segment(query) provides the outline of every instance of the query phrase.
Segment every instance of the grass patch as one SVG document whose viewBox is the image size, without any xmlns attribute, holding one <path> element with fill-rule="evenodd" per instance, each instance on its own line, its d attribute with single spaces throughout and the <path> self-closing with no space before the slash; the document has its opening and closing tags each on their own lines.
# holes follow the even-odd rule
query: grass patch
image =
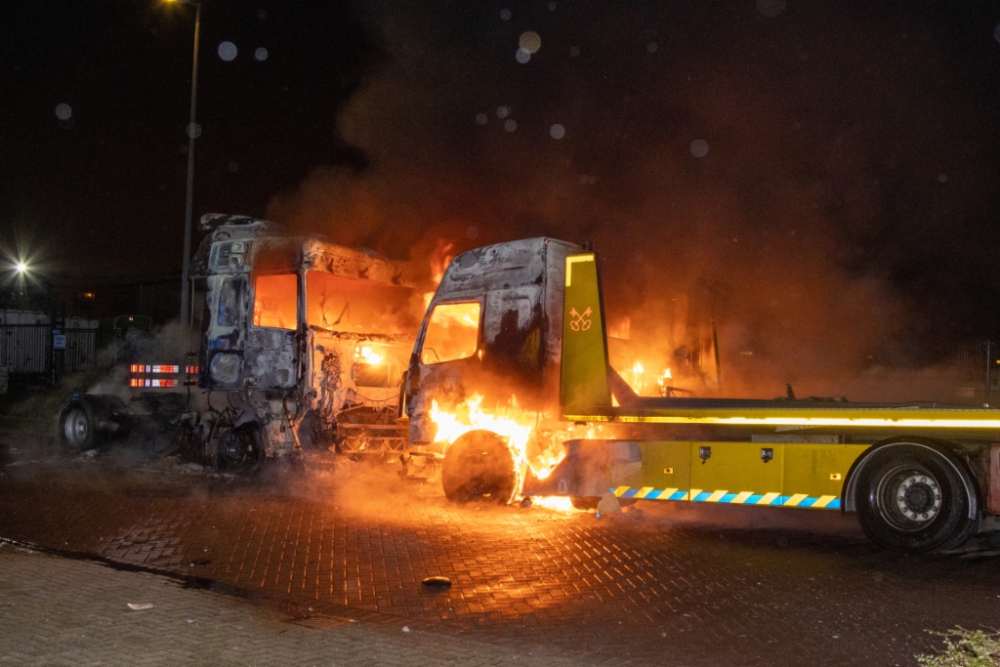
<svg viewBox="0 0 1000 667">
<path fill-rule="evenodd" d="M 944 638 L 945 648 L 936 654 L 918 654 L 916 658 L 919 664 L 931 667 L 1000 667 L 1000 633 L 980 630 L 967 630 L 959 626 L 946 632 L 929 631 L 930 633 Z"/>
</svg>

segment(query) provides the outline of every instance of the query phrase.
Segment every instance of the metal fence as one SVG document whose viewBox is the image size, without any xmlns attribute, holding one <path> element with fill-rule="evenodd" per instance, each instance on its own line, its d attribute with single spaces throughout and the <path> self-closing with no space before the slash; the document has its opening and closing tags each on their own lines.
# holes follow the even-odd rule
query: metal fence
<svg viewBox="0 0 1000 667">
<path fill-rule="evenodd" d="M 63 356 L 61 371 L 71 373 L 91 369 L 95 365 L 98 346 L 98 329 L 67 329 L 62 331 L 66 336 L 66 345 Z"/>
<path fill-rule="evenodd" d="M 46 374 L 51 368 L 50 349 L 51 345 L 52 327 L 47 325 L 5 324 L 0 326 L 0 365 L 6 366 L 10 375 L 21 374 Z"/>
<path fill-rule="evenodd" d="M 47 382 L 64 373 L 78 372 L 92 368 L 97 361 L 98 339 L 98 329 L 94 328 L 61 330 L 65 337 L 65 350 L 53 350 L 53 327 L 47 324 L 0 324 L 0 366 L 5 367 L 12 384 Z"/>
</svg>

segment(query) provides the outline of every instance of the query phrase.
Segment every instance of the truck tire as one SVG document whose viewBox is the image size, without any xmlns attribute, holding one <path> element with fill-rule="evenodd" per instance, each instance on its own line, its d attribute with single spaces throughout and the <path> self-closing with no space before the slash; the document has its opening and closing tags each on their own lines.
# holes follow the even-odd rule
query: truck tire
<svg viewBox="0 0 1000 667">
<path fill-rule="evenodd" d="M 67 451 L 74 453 L 85 451 L 91 449 L 100 443 L 100 438 L 96 428 L 96 420 L 93 408 L 84 397 L 71 399 L 63 409 L 60 415 L 59 426 L 60 440 Z"/>
<path fill-rule="evenodd" d="M 71 452 L 80 452 L 99 446 L 107 440 L 127 434 L 132 427 L 133 419 L 122 400 L 115 395 L 95 394 L 74 394 L 61 411 L 59 421 L 59 437 L 64 447 Z"/>
<path fill-rule="evenodd" d="M 510 503 L 517 491 L 517 473 L 514 458 L 506 442 L 492 431 L 476 430 L 465 434 L 456 440 L 446 452 L 442 468 L 442 483 L 446 497 L 452 501 L 461 503 L 477 500 L 486 500 L 502 504 Z"/>
<path fill-rule="evenodd" d="M 921 443 L 896 443 L 874 450 L 865 464 L 857 488 L 856 505 L 861 527 L 870 539 L 886 549 L 902 552 L 918 553 L 947 548 L 965 541 L 975 529 L 976 522 L 969 518 L 970 506 L 975 507 L 976 499 L 969 494 L 966 473 L 962 464 L 942 448 Z"/>
<path fill-rule="evenodd" d="M 219 469 L 246 475 L 250 475 L 256 472 L 265 459 L 265 454 L 259 429 L 257 425 L 252 423 L 229 429 L 221 435 L 218 443 L 217 460 Z"/>
</svg>

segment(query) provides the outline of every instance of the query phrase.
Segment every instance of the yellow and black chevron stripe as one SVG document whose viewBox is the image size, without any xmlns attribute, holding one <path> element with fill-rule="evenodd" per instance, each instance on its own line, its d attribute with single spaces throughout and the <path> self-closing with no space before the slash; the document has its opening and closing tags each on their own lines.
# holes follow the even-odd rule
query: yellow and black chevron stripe
<svg viewBox="0 0 1000 667">
<path fill-rule="evenodd" d="M 735 493 L 725 490 L 708 491 L 701 489 L 682 489 L 672 488 L 658 489 L 651 487 L 635 487 L 622 486 L 609 489 L 619 498 L 659 500 L 684 501 L 744 505 L 794 507 L 818 509 L 840 509 L 841 505 L 839 497 L 831 495 L 813 496 L 806 494 L 798 494 L 786 495 L 776 492 L 759 493 L 750 491 Z"/>
</svg>

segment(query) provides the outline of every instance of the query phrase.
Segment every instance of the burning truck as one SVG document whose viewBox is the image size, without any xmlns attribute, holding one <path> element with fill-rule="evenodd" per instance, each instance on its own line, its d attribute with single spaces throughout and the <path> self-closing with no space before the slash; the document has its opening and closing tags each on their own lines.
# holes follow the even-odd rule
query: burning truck
<svg viewBox="0 0 1000 667">
<path fill-rule="evenodd" d="M 518 497 L 562 497 L 581 507 L 613 495 L 622 502 L 671 501 L 855 512 L 866 535 L 885 548 L 911 553 L 958 547 L 975 534 L 1000 530 L 1000 409 L 927 403 L 850 403 L 843 399 L 797 399 L 792 395 L 772 400 L 698 396 L 670 389 L 664 372 L 658 392 L 644 392 L 639 363 L 624 363 L 608 333 L 597 254 L 562 241 L 540 238 L 493 245 L 457 255 L 445 273 L 424 317 L 404 381 L 404 410 L 410 419 L 410 453 L 443 458 L 441 479 L 445 494 L 456 502 L 473 499 L 509 502 Z"/>
<path fill-rule="evenodd" d="M 398 422 L 399 387 L 422 304 L 401 265 L 371 254 L 333 244 L 318 237 L 289 235 L 270 222 L 246 217 L 211 214 L 201 218 L 201 229 L 208 232 L 192 263 L 192 330 L 198 333 L 197 351 L 181 359 L 132 360 L 124 392 L 73 394 L 60 414 L 60 437 L 70 450 L 85 450 L 106 439 L 127 436 L 146 441 L 159 453 L 180 448 L 217 467 L 246 472 L 254 469 L 268 456 L 331 451 L 354 454 L 389 454 L 406 450 L 406 428 Z"/>
</svg>

